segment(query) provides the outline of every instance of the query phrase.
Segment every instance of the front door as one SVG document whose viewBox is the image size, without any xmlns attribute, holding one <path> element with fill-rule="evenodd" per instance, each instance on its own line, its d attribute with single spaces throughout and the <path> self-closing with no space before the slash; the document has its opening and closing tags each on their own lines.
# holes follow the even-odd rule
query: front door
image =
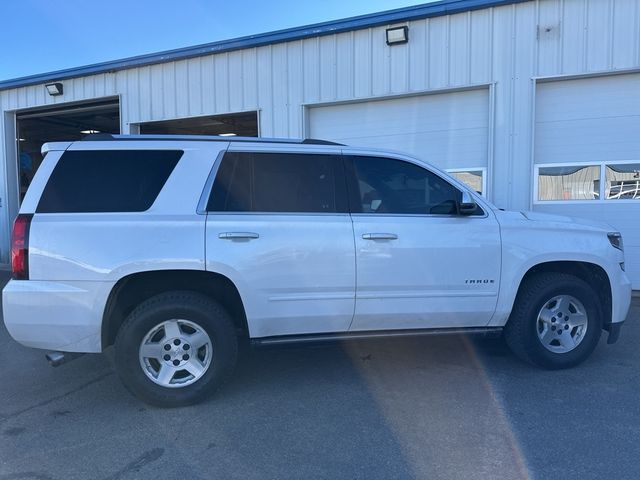
<svg viewBox="0 0 640 480">
<path fill-rule="evenodd" d="M 409 329 L 484 326 L 488 324 L 495 310 L 500 279 L 501 255 L 499 226 L 492 212 L 479 209 L 472 215 L 457 214 L 462 192 L 444 178 L 421 165 L 400 159 L 362 155 L 346 157 L 356 249 L 357 277 L 355 315 L 351 330 Z"/>
</svg>

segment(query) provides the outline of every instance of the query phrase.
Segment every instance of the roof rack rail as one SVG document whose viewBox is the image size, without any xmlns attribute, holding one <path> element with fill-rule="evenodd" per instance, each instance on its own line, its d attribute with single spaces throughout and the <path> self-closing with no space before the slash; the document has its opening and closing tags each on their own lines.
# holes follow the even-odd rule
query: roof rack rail
<svg viewBox="0 0 640 480">
<path fill-rule="evenodd" d="M 303 140 L 299 143 L 305 144 L 322 145 L 332 145 L 343 146 L 345 145 L 337 142 L 336 142 L 325 140 L 309 138 Z"/>
<path fill-rule="evenodd" d="M 106 141 L 115 140 L 114 136 L 113 134 L 105 133 L 92 133 L 94 134 L 90 134 L 84 135 L 81 139 L 81 141 Z"/>
<path fill-rule="evenodd" d="M 96 133 L 85 135 L 80 141 L 113 141 L 117 140 L 142 141 L 146 140 L 165 141 L 178 141 L 182 140 L 189 141 L 213 141 L 236 142 L 282 143 L 289 144 L 331 145 L 338 146 L 344 146 L 344 144 L 325 140 L 315 139 L 299 139 L 277 138 L 229 136 L 184 135 L 159 135 L 153 134 L 131 135 L 120 135 L 105 133 Z"/>
</svg>

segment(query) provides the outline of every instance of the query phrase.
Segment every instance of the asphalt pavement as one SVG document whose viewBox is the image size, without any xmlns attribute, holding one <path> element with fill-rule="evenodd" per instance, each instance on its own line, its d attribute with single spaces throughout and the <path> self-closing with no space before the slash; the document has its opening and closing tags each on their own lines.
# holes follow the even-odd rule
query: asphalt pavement
<svg viewBox="0 0 640 480">
<path fill-rule="evenodd" d="M 640 479 L 640 299 L 636 298 L 618 344 L 606 345 L 606 334 L 590 359 L 574 369 L 550 372 L 534 368 L 514 359 L 500 340 L 472 339 L 463 336 L 376 340 L 313 347 L 243 350 L 234 379 L 205 404 L 170 410 L 152 408 L 138 401 L 121 386 L 113 368 L 113 351 L 85 356 L 57 368 L 48 367 L 42 352 L 17 345 L 0 325 L 0 480 L 123 479 L 311 479 L 423 479 L 527 478 L 546 479 Z"/>
</svg>

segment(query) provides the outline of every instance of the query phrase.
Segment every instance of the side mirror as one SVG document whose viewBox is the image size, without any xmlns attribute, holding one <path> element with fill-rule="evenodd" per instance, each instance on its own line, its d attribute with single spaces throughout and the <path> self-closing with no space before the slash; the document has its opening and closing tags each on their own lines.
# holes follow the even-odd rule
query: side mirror
<svg viewBox="0 0 640 480">
<path fill-rule="evenodd" d="M 458 206 L 458 210 L 460 215 L 471 215 L 477 210 L 478 206 L 469 192 L 463 190 L 461 200 Z"/>
</svg>

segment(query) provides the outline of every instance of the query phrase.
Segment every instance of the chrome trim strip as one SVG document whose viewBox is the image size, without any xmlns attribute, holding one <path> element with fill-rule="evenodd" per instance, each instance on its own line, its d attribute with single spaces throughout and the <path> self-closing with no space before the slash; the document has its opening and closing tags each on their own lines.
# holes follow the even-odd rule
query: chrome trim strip
<svg viewBox="0 0 640 480">
<path fill-rule="evenodd" d="M 286 301 L 307 301 L 330 300 L 354 300 L 354 293 L 334 294 L 320 294 L 313 294 L 299 295 L 295 294 L 285 295 L 274 295 L 269 297 L 268 300 L 273 302 Z"/>
<path fill-rule="evenodd" d="M 455 297 L 493 297 L 497 296 L 497 291 L 493 292 L 481 291 L 457 291 L 451 292 L 435 291 L 433 292 L 423 292 L 391 293 L 387 294 L 383 293 L 356 293 L 356 299 L 364 300 L 375 299 L 404 298 L 435 298 L 444 297 L 448 298 Z"/>
</svg>

